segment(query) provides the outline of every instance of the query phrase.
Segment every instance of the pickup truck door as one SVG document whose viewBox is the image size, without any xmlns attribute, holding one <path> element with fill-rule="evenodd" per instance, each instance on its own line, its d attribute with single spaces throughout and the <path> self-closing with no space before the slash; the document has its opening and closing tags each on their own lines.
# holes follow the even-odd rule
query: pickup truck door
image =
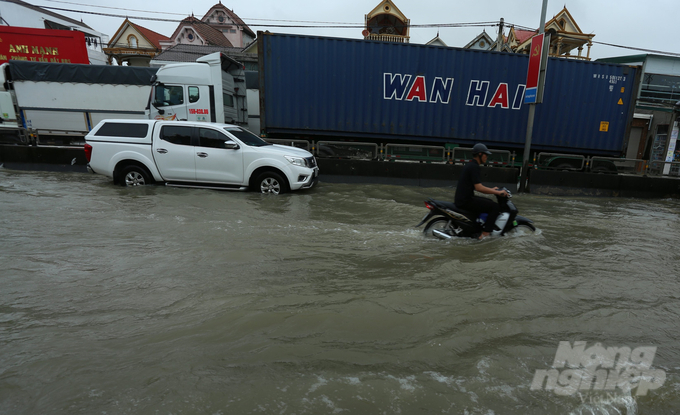
<svg viewBox="0 0 680 415">
<path fill-rule="evenodd" d="M 195 147 L 196 180 L 205 183 L 244 184 L 244 173 L 243 150 L 242 145 L 238 144 L 224 133 L 215 128 L 198 127 L 199 142 L 199 146 Z M 236 148 L 226 148 L 234 145 L 240 146 Z"/>
<path fill-rule="evenodd" d="M 181 181 L 192 182 L 196 181 L 195 148 L 192 144 L 192 137 L 193 127 L 189 126 L 176 126 L 170 124 L 161 126 L 158 137 L 154 137 L 154 157 L 157 166 L 163 178 L 169 181 Z"/>
</svg>

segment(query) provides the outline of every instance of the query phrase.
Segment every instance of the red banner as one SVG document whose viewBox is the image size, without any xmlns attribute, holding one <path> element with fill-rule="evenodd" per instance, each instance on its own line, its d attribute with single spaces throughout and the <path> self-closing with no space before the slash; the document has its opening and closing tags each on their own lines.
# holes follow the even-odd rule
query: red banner
<svg viewBox="0 0 680 415">
<path fill-rule="evenodd" d="M 527 88 L 534 88 L 538 86 L 540 72 L 544 35 L 542 34 L 536 36 L 532 38 L 530 53 L 530 58 L 527 77 Z"/>
<path fill-rule="evenodd" d="M 4 26 L 0 26 L 0 64 L 12 60 L 19 60 L 39 62 L 74 63 L 89 64 L 87 49 L 84 34 L 77 31 L 40 29 Z"/>
</svg>

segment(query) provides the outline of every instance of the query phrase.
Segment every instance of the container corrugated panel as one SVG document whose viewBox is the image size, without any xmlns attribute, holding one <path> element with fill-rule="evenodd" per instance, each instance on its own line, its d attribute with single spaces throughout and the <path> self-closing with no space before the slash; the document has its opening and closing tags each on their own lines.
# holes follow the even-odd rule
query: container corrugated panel
<svg viewBox="0 0 680 415">
<path fill-rule="evenodd" d="M 471 144 L 483 142 L 492 147 L 521 148 L 525 143 L 529 105 L 523 104 L 529 56 L 525 55 L 420 45 L 295 35 L 261 34 L 259 46 L 263 104 L 262 121 L 265 132 L 272 134 L 297 134 L 305 136 L 334 136 L 360 140 Z M 532 149 L 559 151 L 587 150 L 592 153 L 616 154 L 620 152 L 629 119 L 635 74 L 634 67 L 551 58 L 548 64 L 544 103 L 537 106 Z"/>
</svg>

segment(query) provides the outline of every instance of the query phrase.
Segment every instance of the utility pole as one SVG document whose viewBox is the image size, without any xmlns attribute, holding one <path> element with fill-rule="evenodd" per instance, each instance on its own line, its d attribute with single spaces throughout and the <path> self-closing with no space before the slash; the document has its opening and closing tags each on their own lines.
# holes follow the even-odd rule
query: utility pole
<svg viewBox="0 0 680 415">
<path fill-rule="evenodd" d="M 526 192 L 526 186 L 528 174 L 528 167 L 530 156 L 530 150 L 532 138 L 536 106 L 536 102 L 529 105 L 529 113 L 527 125 L 527 132 L 524 149 L 522 167 L 520 177 L 520 192 Z M 543 92 L 545 73 L 545 65 L 547 62 L 547 55 L 545 62 L 541 62 L 541 76 L 539 76 L 539 82 L 537 96 L 537 104 L 541 101 Z M 548 0 L 543 0 L 541 14 L 539 29 L 539 36 L 545 34 L 545 20 L 547 9 L 547 4 Z M 548 36 L 547 42 L 543 42 L 543 52 L 550 47 L 550 40 Z"/>
<path fill-rule="evenodd" d="M 500 21 L 498 37 L 496 50 L 498 51 L 502 51 L 502 47 L 504 43 L 504 36 L 503 32 L 504 28 L 504 18 L 501 18 Z"/>
</svg>

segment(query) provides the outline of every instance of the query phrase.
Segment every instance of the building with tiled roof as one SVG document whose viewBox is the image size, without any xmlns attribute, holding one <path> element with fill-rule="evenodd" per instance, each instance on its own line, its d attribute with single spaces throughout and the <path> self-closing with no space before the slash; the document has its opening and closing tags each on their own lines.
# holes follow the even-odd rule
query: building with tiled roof
<svg viewBox="0 0 680 415">
<path fill-rule="evenodd" d="M 448 47 L 448 45 L 443 41 L 445 40 L 441 39 L 438 32 L 436 36 L 425 44 L 431 46 L 439 46 Z"/>
<path fill-rule="evenodd" d="M 206 46 L 239 47 L 241 48 L 250 43 L 255 39 L 256 35 L 235 13 L 224 6 L 221 2 L 211 7 L 207 13 L 200 20 L 193 16 L 193 15 L 182 20 L 174 32 L 168 40 L 161 42 L 162 49 L 166 49 L 177 44 L 199 45 Z"/>
<path fill-rule="evenodd" d="M 521 44 L 522 44 L 534 37 L 538 32 L 537 30 L 533 31 L 524 30 L 516 29 L 513 25 L 510 29 L 508 36 L 508 45 L 514 50 Z"/>
<path fill-rule="evenodd" d="M 149 66 L 149 62 L 162 51 L 160 42 L 170 40 L 165 36 L 132 22 L 127 17 L 123 23 L 112 37 L 108 45 L 104 50 L 108 58 L 109 64 L 115 59 L 119 65 L 126 64 L 130 66 Z"/>
<path fill-rule="evenodd" d="M 410 32 L 410 21 L 397 7 L 391 0 L 382 0 L 372 11 L 365 15 L 365 27 L 363 31 L 364 39 L 390 42 L 409 43 L 410 39 L 409 30 Z"/>
<path fill-rule="evenodd" d="M 463 47 L 466 49 L 480 50 L 497 51 L 508 52 L 512 53 L 513 51 L 508 43 L 508 38 L 504 36 L 502 38 L 494 39 L 488 34 L 484 31 Z M 499 40 L 502 42 L 499 48 Z"/>
<path fill-rule="evenodd" d="M 489 34 L 488 35 L 484 29 L 479 35 L 469 42 L 463 48 L 467 49 L 482 50 L 491 50 L 491 46 L 494 41 Z"/>
<path fill-rule="evenodd" d="M 508 42 L 509 38 L 504 35 L 504 19 L 500 18 L 498 33 L 497 33 L 495 41 L 485 30 L 471 41 L 463 47 L 466 49 L 494 51 L 513 53 L 513 51 Z M 511 28 L 511 32 L 515 29 Z"/>
<path fill-rule="evenodd" d="M 201 20 L 209 24 L 222 32 L 227 39 L 236 47 L 243 47 L 250 43 L 256 38 L 256 34 L 245 24 L 242 19 L 231 10 L 225 7 L 220 1 L 207 12 Z"/>
<path fill-rule="evenodd" d="M 174 32 L 167 41 L 162 42 L 163 49 L 179 44 L 198 45 L 207 45 L 229 47 L 235 46 L 222 34 L 222 32 L 198 19 L 193 16 L 191 16 L 182 20 Z"/>
<path fill-rule="evenodd" d="M 592 46 L 592 39 L 596 34 L 587 34 L 583 33 L 565 6 L 561 11 L 545 24 L 545 31 L 551 33 L 550 46 L 550 56 L 570 58 L 585 60 L 590 60 L 590 50 Z M 511 28 L 509 39 L 509 43 L 514 52 L 528 54 L 531 44 L 531 39 L 538 34 L 538 30 L 534 31 L 519 30 Z M 584 46 L 588 48 L 584 56 Z M 576 55 L 572 54 L 574 50 L 578 51 Z"/>
</svg>

